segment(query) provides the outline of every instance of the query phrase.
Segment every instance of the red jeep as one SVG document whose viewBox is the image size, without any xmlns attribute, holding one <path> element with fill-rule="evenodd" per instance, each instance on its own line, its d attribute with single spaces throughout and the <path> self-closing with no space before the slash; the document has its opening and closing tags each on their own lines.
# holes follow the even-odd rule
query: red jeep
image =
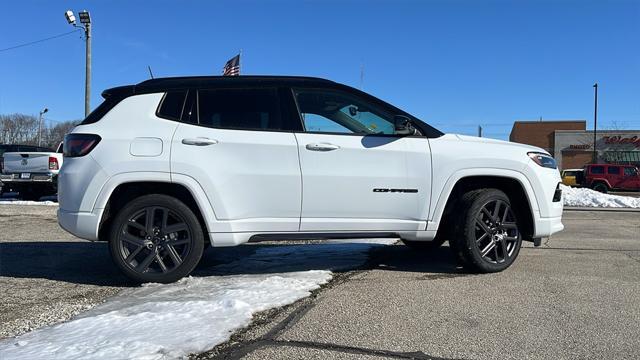
<svg viewBox="0 0 640 360">
<path fill-rule="evenodd" d="M 637 166 L 629 165 L 594 164 L 593 164 L 589 164 L 585 166 L 584 177 L 584 186 L 591 188 L 597 191 L 605 193 L 611 190 L 640 191 L 640 172 Z"/>
</svg>

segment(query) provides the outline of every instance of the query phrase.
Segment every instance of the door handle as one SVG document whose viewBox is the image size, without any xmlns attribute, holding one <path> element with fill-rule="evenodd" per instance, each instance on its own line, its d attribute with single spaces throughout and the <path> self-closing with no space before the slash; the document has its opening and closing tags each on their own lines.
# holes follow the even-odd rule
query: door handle
<svg viewBox="0 0 640 360">
<path fill-rule="evenodd" d="M 189 145 L 200 146 L 204 146 L 213 145 L 218 143 L 218 141 L 214 139 L 204 138 L 185 138 L 187 139 L 182 139 L 182 144 Z"/>
<path fill-rule="evenodd" d="M 333 144 L 327 143 L 311 143 L 306 145 L 306 149 L 313 151 L 321 151 L 323 152 L 336 150 L 340 148 L 339 146 Z"/>
</svg>

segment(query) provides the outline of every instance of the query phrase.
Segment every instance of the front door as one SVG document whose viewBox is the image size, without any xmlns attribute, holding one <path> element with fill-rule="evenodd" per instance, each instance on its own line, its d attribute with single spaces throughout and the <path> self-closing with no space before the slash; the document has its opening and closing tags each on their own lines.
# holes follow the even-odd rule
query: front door
<svg viewBox="0 0 640 360">
<path fill-rule="evenodd" d="M 191 177 L 199 183 L 207 195 L 217 219 L 215 232 L 269 232 L 298 231 L 301 201 L 301 178 L 296 139 L 286 119 L 281 114 L 277 89 L 263 89 L 238 89 L 198 90 L 198 96 L 189 96 L 183 112 L 183 122 L 177 129 L 172 141 L 171 170 L 173 176 L 178 174 Z"/>
<path fill-rule="evenodd" d="M 301 224 L 301 231 L 382 231 L 425 230 L 430 192 L 430 160 L 428 139 L 423 137 L 410 137 L 396 136 L 392 113 L 380 105 L 365 100 L 349 93 L 335 90 L 299 89 L 294 91 L 306 132 L 296 134 L 299 150 L 303 181 L 303 194 Z"/>
</svg>

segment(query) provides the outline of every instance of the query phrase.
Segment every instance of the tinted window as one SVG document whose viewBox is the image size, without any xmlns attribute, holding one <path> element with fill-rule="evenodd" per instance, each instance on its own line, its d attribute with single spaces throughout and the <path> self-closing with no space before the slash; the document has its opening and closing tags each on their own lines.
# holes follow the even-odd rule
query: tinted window
<svg viewBox="0 0 640 360">
<path fill-rule="evenodd" d="M 604 174 L 604 167 L 602 166 L 592 166 L 590 172 L 593 174 Z"/>
<path fill-rule="evenodd" d="M 280 115 L 280 105 L 276 89 L 221 89 L 217 90 L 198 90 L 198 121 L 200 125 L 218 128 L 235 129 L 274 130 L 294 130 L 285 123 Z"/>
<path fill-rule="evenodd" d="M 627 176 L 633 176 L 637 175 L 638 172 L 636 168 L 629 167 L 625 167 L 624 170 L 624 175 Z"/>
<path fill-rule="evenodd" d="M 300 113 L 307 132 L 320 132 L 366 134 L 385 134 L 392 135 L 395 131 L 393 116 L 374 105 L 347 93 L 331 90 L 295 90 L 296 97 Z"/>
<path fill-rule="evenodd" d="M 168 119 L 173 120 L 179 120 L 181 116 L 183 107 L 185 100 L 187 91 L 170 91 L 165 94 L 160 104 L 159 108 L 157 112 L 157 116 Z"/>
<path fill-rule="evenodd" d="M 619 175 L 620 173 L 620 168 L 618 167 L 608 167 L 608 174 L 612 174 Z"/>
</svg>

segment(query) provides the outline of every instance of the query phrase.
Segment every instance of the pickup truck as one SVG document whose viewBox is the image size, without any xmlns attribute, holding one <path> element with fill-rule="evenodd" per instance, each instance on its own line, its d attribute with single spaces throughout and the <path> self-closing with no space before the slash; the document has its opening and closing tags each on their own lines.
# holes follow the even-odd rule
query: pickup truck
<svg viewBox="0 0 640 360">
<path fill-rule="evenodd" d="M 35 152 L 31 151 L 7 152 L 3 153 L 3 167 L 0 179 L 4 186 L 5 190 L 11 189 L 13 191 L 19 192 L 21 197 L 26 200 L 37 200 L 41 197 L 47 195 L 52 195 L 57 193 L 57 182 L 58 174 L 63 161 L 62 147 L 62 142 L 55 152 L 51 151 L 39 151 Z M 45 150 L 41 148 L 37 150 Z"/>
<path fill-rule="evenodd" d="M 637 166 L 629 165 L 595 164 L 587 164 L 584 169 L 584 181 L 583 186 L 591 188 L 597 191 L 605 193 L 611 190 L 636 191 L 640 191 L 640 171 Z"/>
</svg>

